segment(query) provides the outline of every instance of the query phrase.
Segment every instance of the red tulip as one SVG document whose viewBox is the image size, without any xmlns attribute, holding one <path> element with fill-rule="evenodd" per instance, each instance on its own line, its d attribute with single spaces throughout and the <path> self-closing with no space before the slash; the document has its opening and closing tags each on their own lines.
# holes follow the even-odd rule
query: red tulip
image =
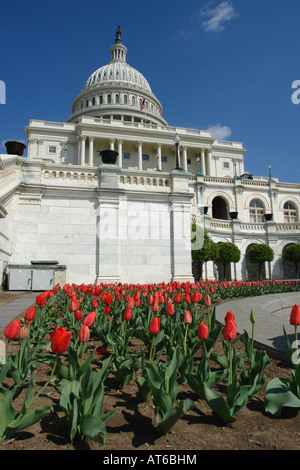
<svg viewBox="0 0 300 470">
<path fill-rule="evenodd" d="M 76 297 L 74 296 L 73 296 L 70 303 L 70 310 L 71 312 L 75 312 L 79 307 L 79 303 Z"/>
<path fill-rule="evenodd" d="M 9 339 L 13 339 L 17 337 L 20 327 L 21 321 L 19 320 L 13 320 L 10 324 L 6 326 L 4 334 L 5 334 L 5 337 Z"/>
<path fill-rule="evenodd" d="M 89 327 L 93 324 L 96 318 L 96 313 L 97 312 L 93 311 L 91 312 L 85 316 L 84 321 L 83 319 L 83 324 Z"/>
<path fill-rule="evenodd" d="M 225 325 L 222 331 L 223 338 L 226 340 L 233 340 L 236 338 L 237 334 L 237 327 L 235 322 L 231 319 L 229 319 L 225 324 Z"/>
<path fill-rule="evenodd" d="M 76 320 L 80 320 L 82 316 L 82 310 L 77 309 L 74 313 L 74 316 Z"/>
<path fill-rule="evenodd" d="M 192 323 L 192 316 L 190 311 L 186 311 L 184 315 L 184 323 L 192 324 L 190 323 Z"/>
<path fill-rule="evenodd" d="M 159 305 L 157 301 L 153 303 L 152 308 L 152 312 L 156 313 L 157 312 L 159 311 Z"/>
<path fill-rule="evenodd" d="M 19 338 L 21 339 L 25 339 L 27 335 L 28 331 L 28 329 L 26 325 L 22 326 L 19 332 Z"/>
<path fill-rule="evenodd" d="M 82 342 L 88 342 L 90 337 L 90 331 L 88 326 L 83 324 L 80 329 L 79 332 L 79 341 Z"/>
<path fill-rule="evenodd" d="M 170 303 L 168 303 L 167 306 L 166 315 L 169 316 L 173 316 L 174 314 L 174 304 Z"/>
<path fill-rule="evenodd" d="M 153 303 L 153 299 L 154 301 L 153 296 L 151 293 L 148 297 L 148 305 L 152 305 Z"/>
<path fill-rule="evenodd" d="M 196 293 L 192 294 L 191 298 L 191 302 L 193 303 L 197 303 L 201 301 L 202 299 L 202 294 L 199 292 L 194 292 Z"/>
<path fill-rule="evenodd" d="M 71 336 L 71 332 L 66 330 L 64 327 L 58 327 L 52 332 L 50 336 L 51 342 L 51 348 L 52 352 L 61 353 L 65 352 L 68 348 L 70 344 Z"/>
<path fill-rule="evenodd" d="M 105 306 L 104 311 L 106 315 L 109 315 L 111 310 L 111 309 L 110 305 L 106 305 L 108 306 Z"/>
<path fill-rule="evenodd" d="M 211 306 L 211 299 L 209 295 L 207 294 L 204 298 L 204 305 L 207 307 Z"/>
<path fill-rule="evenodd" d="M 290 324 L 295 326 L 300 325 L 300 310 L 299 306 L 295 304 L 292 309 L 291 311 L 290 318 Z"/>
<path fill-rule="evenodd" d="M 209 334 L 207 326 L 202 322 L 200 322 L 198 329 L 198 338 L 201 340 L 205 340 L 207 339 Z"/>
<path fill-rule="evenodd" d="M 135 303 L 134 298 L 130 297 L 129 297 L 127 301 L 126 308 L 133 309 L 135 305 Z"/>
<path fill-rule="evenodd" d="M 34 306 L 30 306 L 32 307 L 29 307 L 24 317 L 24 320 L 26 324 L 30 323 L 34 320 L 36 311 Z"/>
<path fill-rule="evenodd" d="M 149 333 L 155 335 L 159 333 L 160 327 L 160 318 L 156 317 L 154 317 L 151 322 L 149 326 Z"/>
<path fill-rule="evenodd" d="M 173 301 L 175 302 L 173 303 L 179 303 L 181 302 L 182 294 L 176 294 Z"/>
<path fill-rule="evenodd" d="M 132 316 L 132 310 L 129 308 L 127 308 L 124 313 L 123 318 L 123 319 L 128 321 L 131 320 Z"/>
<path fill-rule="evenodd" d="M 37 305 L 43 308 L 47 303 L 47 299 L 45 293 L 43 293 L 41 294 L 36 297 L 36 301 Z"/>
<path fill-rule="evenodd" d="M 96 299 L 95 298 L 92 302 L 92 307 L 93 309 L 97 309 L 98 307 L 98 303 Z"/>
<path fill-rule="evenodd" d="M 235 319 L 235 317 L 232 311 L 228 311 L 225 317 L 225 323 L 230 319 L 234 321 Z"/>
</svg>

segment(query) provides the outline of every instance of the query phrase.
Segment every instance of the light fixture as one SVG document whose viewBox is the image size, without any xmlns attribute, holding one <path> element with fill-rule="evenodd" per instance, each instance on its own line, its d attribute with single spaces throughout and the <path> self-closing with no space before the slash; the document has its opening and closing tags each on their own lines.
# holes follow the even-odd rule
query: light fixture
<svg viewBox="0 0 300 470">
<path fill-rule="evenodd" d="M 175 170 L 178 170 L 183 171 L 179 164 L 179 149 L 178 149 L 180 141 L 180 138 L 176 132 L 174 139 L 175 146 L 176 150 L 176 166 Z"/>
</svg>

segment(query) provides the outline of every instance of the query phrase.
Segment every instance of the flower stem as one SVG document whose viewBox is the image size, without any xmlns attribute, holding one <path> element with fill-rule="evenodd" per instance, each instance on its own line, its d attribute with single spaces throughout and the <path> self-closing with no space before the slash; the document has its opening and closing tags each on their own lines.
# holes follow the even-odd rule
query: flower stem
<svg viewBox="0 0 300 470">
<path fill-rule="evenodd" d="M 35 396 L 31 401 L 27 407 L 28 410 L 29 408 L 35 400 L 44 390 L 49 384 L 51 381 L 53 377 L 57 364 L 58 357 L 58 353 L 56 353 L 56 355 L 54 365 L 50 376 L 48 380 Z"/>
<path fill-rule="evenodd" d="M 153 362 L 152 361 L 152 353 L 154 342 L 154 335 L 152 338 L 151 348 L 150 348 L 149 363 Z"/>
<path fill-rule="evenodd" d="M 233 384 L 232 383 L 232 355 L 231 340 L 229 340 L 229 358 L 230 364 L 229 381 L 229 385 Z"/>
</svg>

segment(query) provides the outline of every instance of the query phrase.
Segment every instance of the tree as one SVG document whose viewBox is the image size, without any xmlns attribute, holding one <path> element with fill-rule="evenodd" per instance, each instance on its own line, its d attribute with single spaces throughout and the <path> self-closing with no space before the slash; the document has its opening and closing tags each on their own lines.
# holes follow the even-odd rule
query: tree
<svg viewBox="0 0 300 470">
<path fill-rule="evenodd" d="M 226 267 L 227 263 L 233 262 L 235 263 L 239 262 L 241 254 L 239 249 L 234 243 L 228 242 L 220 242 L 222 243 L 218 243 L 218 256 L 217 261 L 223 263 L 224 273 L 224 280 L 226 277 Z"/>
<path fill-rule="evenodd" d="M 261 275 L 262 267 L 263 263 L 272 261 L 274 257 L 274 253 L 272 249 L 267 245 L 263 244 L 254 244 L 250 246 L 248 253 L 249 258 L 250 262 L 254 263 L 258 263 L 259 267 L 259 279 L 261 279 Z"/>
<path fill-rule="evenodd" d="M 298 264 L 300 261 L 300 244 L 295 244 L 297 243 L 290 245 L 284 250 L 284 259 L 288 261 L 293 262 L 295 265 L 295 275 L 297 279 L 298 277 Z"/>
<path fill-rule="evenodd" d="M 192 248 L 196 237 L 200 237 L 202 242 L 201 244 L 202 246 L 196 249 L 192 249 L 192 260 L 200 263 L 201 273 L 202 271 L 203 263 L 209 261 L 216 261 L 218 254 L 218 248 L 217 244 L 212 241 L 209 236 L 207 232 L 204 228 L 200 227 L 195 224 L 192 224 Z"/>
</svg>

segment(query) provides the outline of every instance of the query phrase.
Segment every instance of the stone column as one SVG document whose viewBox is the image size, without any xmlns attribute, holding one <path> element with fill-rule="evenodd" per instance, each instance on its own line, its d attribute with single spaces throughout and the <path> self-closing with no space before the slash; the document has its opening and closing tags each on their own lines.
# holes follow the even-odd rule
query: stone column
<svg viewBox="0 0 300 470">
<path fill-rule="evenodd" d="M 80 163 L 83 167 L 85 164 L 85 149 L 86 137 L 81 137 L 80 150 Z"/>
<path fill-rule="evenodd" d="M 157 153 L 158 169 L 161 170 L 162 168 L 161 153 L 161 144 L 157 144 Z"/>
<path fill-rule="evenodd" d="M 185 146 L 183 146 L 183 167 L 184 171 L 187 171 L 187 147 Z"/>
<path fill-rule="evenodd" d="M 93 161 L 94 145 L 94 139 L 93 137 L 89 137 L 89 166 L 93 166 Z"/>
<path fill-rule="evenodd" d="M 115 150 L 115 140 L 114 139 L 110 139 L 110 150 Z"/>
<path fill-rule="evenodd" d="M 206 174 L 205 161 L 205 149 L 201 148 L 200 159 L 200 170 L 203 176 L 204 175 Z"/>
<path fill-rule="evenodd" d="M 123 141 L 121 140 L 119 140 L 118 143 L 118 165 L 121 169 L 122 167 L 123 152 L 122 145 Z"/>
<path fill-rule="evenodd" d="M 207 162 L 206 168 L 207 174 L 208 176 L 212 176 L 212 153 L 211 149 L 208 149 L 207 152 L 207 160 L 206 164 Z"/>
<path fill-rule="evenodd" d="M 138 143 L 138 170 L 142 171 L 142 143 L 140 140 Z"/>
</svg>

